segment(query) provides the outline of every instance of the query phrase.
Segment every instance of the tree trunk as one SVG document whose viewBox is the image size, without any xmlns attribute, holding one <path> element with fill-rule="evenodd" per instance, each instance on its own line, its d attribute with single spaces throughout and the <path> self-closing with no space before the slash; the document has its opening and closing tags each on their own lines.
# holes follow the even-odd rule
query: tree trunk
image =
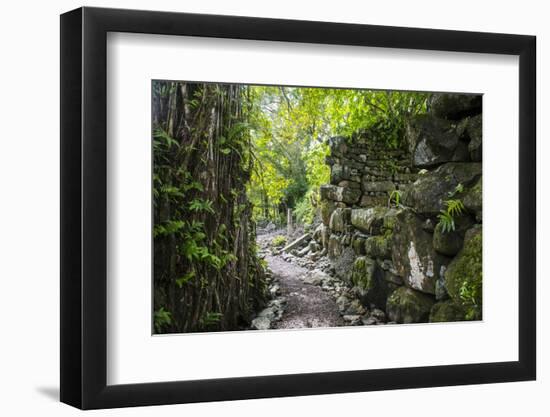
<svg viewBox="0 0 550 417">
<path fill-rule="evenodd" d="M 292 209 L 288 208 L 287 209 L 287 235 L 292 235 L 293 231 L 293 222 Z"/>
<path fill-rule="evenodd" d="M 251 312 L 263 305 L 266 295 L 266 284 L 264 271 L 255 252 L 255 229 L 251 220 L 251 206 L 246 197 L 246 182 L 250 175 L 250 167 L 245 166 L 244 161 L 250 151 L 250 141 L 235 132 L 238 124 L 244 122 L 240 105 L 246 92 L 243 86 L 231 85 L 189 84 L 178 82 L 158 81 L 153 84 L 153 108 L 154 240 L 154 295 L 155 331 L 160 333 L 217 330 L 234 330 L 247 325 Z"/>
</svg>

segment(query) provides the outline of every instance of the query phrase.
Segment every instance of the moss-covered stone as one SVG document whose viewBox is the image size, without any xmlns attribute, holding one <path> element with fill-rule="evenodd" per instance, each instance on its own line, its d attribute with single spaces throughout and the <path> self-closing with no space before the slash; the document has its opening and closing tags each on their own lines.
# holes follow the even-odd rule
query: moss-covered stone
<svg viewBox="0 0 550 417">
<path fill-rule="evenodd" d="M 374 259 L 364 256 L 359 256 L 354 263 L 351 278 L 351 282 L 357 294 L 364 304 L 373 304 L 380 307 L 384 307 L 388 294 L 389 284 L 385 281 L 383 272 L 379 267 L 377 263 Z"/>
<path fill-rule="evenodd" d="M 446 300 L 448 301 L 439 302 L 433 305 L 430 313 L 429 322 L 446 322 L 461 321 L 465 320 L 465 316 L 466 312 L 462 307 L 451 300 Z"/>
<path fill-rule="evenodd" d="M 362 188 L 364 192 L 390 192 L 395 190 L 395 184 L 391 181 L 383 180 L 385 181 L 374 181 L 368 178 L 368 176 L 364 176 L 362 182 Z"/>
<path fill-rule="evenodd" d="M 331 151 L 331 155 L 338 156 L 345 155 L 348 150 L 348 143 L 350 142 L 350 138 L 343 136 L 335 136 L 329 138 L 329 144 Z"/>
<path fill-rule="evenodd" d="M 390 210 L 385 214 L 383 222 L 382 231 L 386 234 L 393 232 L 394 229 L 397 221 L 397 215 L 402 211 L 400 210 Z"/>
<path fill-rule="evenodd" d="M 326 226 L 323 223 L 322 227 L 323 226 L 321 230 L 321 243 L 322 247 L 328 251 L 330 234 L 330 229 Z"/>
<path fill-rule="evenodd" d="M 352 283 L 356 286 L 360 287 L 364 289 L 368 289 L 374 287 L 373 276 L 376 270 L 377 266 L 376 261 L 372 259 L 365 256 L 360 256 L 356 258 L 353 266 L 352 279 Z"/>
<path fill-rule="evenodd" d="M 454 256 L 459 252 L 462 247 L 463 241 L 463 236 L 457 231 L 443 232 L 441 227 L 436 227 L 434 231 L 433 240 L 433 245 L 435 250 L 440 253 L 449 256 Z"/>
<path fill-rule="evenodd" d="M 469 212 L 475 215 L 477 221 L 480 222 L 482 221 L 482 177 L 480 177 L 474 185 L 470 188 L 465 191 L 462 199 L 465 207 Z"/>
<path fill-rule="evenodd" d="M 341 199 L 338 201 L 341 201 L 347 204 L 354 204 L 358 203 L 361 197 L 362 193 L 360 189 L 348 187 L 339 187 L 342 188 Z"/>
<path fill-rule="evenodd" d="M 481 95 L 451 94 L 447 93 L 442 93 L 440 94 L 433 94 L 429 101 L 430 112 L 434 116 L 451 120 L 458 120 L 468 116 L 472 116 L 481 113 L 482 109 L 482 100 Z"/>
<path fill-rule="evenodd" d="M 463 248 L 448 266 L 445 276 L 447 291 L 451 299 L 466 310 L 466 319 L 473 320 L 481 319 L 482 299 L 482 231 L 480 227 L 475 227 L 467 231 Z"/>
<path fill-rule="evenodd" d="M 408 120 L 406 124 L 406 137 L 408 142 L 411 155 L 412 165 L 419 167 L 430 167 L 438 165 L 442 163 L 454 161 L 469 161 L 470 157 L 466 143 L 461 141 L 455 125 L 451 122 L 424 114 L 416 116 Z"/>
<path fill-rule="evenodd" d="M 354 204 L 358 202 L 361 196 L 361 190 L 357 188 L 345 187 L 337 186 L 330 184 L 325 184 L 320 187 L 320 195 L 322 200 L 329 200 L 338 202 L 342 202 L 348 204 Z"/>
<path fill-rule="evenodd" d="M 356 256 L 352 248 L 348 247 L 340 246 L 340 255 L 334 259 L 332 259 L 332 265 L 334 269 L 336 276 L 347 283 L 351 283 L 351 278 L 353 270 L 354 263 Z"/>
<path fill-rule="evenodd" d="M 331 234 L 329 238 L 328 245 L 328 255 L 330 259 L 337 259 L 342 253 L 343 248 L 342 247 L 339 236 L 335 235 L 336 234 Z"/>
<path fill-rule="evenodd" d="M 445 272 L 445 268 L 444 266 L 441 272 L 439 278 L 436 282 L 435 287 L 435 296 L 437 301 L 443 301 L 448 299 L 449 297 L 447 292 L 444 273 Z"/>
<path fill-rule="evenodd" d="M 330 184 L 325 184 L 321 185 L 319 190 L 320 194 L 320 198 L 321 200 L 325 200 L 336 201 L 336 191 L 338 187 L 336 185 Z"/>
<path fill-rule="evenodd" d="M 361 197 L 361 199 L 359 205 L 362 207 L 367 207 L 382 206 L 386 204 L 387 204 L 388 197 L 384 196 L 373 196 L 365 194 Z"/>
<path fill-rule="evenodd" d="M 404 210 L 397 217 L 397 221 L 392 236 L 391 248 L 393 261 L 397 274 L 403 277 L 406 286 L 430 294 L 435 294 L 435 283 L 439 277 L 443 267 L 449 262 L 448 258 L 436 252 L 433 247 L 432 242 L 433 238 L 432 234 L 424 230 L 423 225 L 423 220 L 410 210 Z"/>
<path fill-rule="evenodd" d="M 382 259 L 391 257 L 391 234 L 385 235 L 372 236 L 365 240 L 365 253 L 369 256 L 375 258 L 382 258 Z"/>
<path fill-rule="evenodd" d="M 464 238 L 466 231 L 470 229 L 475 223 L 472 217 L 468 213 L 464 213 L 456 217 L 455 218 L 455 231 L 447 231 L 443 232 L 442 228 L 438 226 L 434 228 L 433 243 L 434 249 L 438 252 L 447 256 L 454 256 L 459 252 L 463 245 Z"/>
<path fill-rule="evenodd" d="M 365 244 L 366 238 L 360 235 L 354 235 L 352 239 L 352 248 L 353 248 L 356 255 L 364 255 L 365 253 Z"/>
<path fill-rule="evenodd" d="M 337 205 L 334 201 L 323 199 L 320 203 L 320 209 L 322 221 L 324 225 L 328 227 L 330 223 L 330 219 L 333 212 L 337 207 Z"/>
<path fill-rule="evenodd" d="M 330 180 L 331 184 L 336 185 L 343 180 L 347 180 L 350 179 L 350 171 L 349 167 L 345 165 L 335 164 L 331 166 L 331 171 Z"/>
<path fill-rule="evenodd" d="M 314 231 L 312 237 L 313 240 L 320 244 L 322 243 L 322 230 L 325 226 L 322 224 L 321 224 L 317 226 Z"/>
<path fill-rule="evenodd" d="M 397 275 L 393 269 L 389 270 L 384 271 L 384 279 L 388 282 L 396 285 L 397 288 L 397 286 L 401 286 L 404 284 L 403 279 L 403 278 Z"/>
<path fill-rule="evenodd" d="M 481 163 L 459 163 L 453 162 L 442 165 L 435 170 L 419 176 L 416 182 L 406 189 L 403 193 L 403 204 L 414 208 L 417 213 L 429 216 L 436 216 L 444 207 L 444 201 L 449 199 L 449 193 L 453 192 L 458 184 L 462 184 L 466 188 L 474 184 L 477 179 L 481 176 L 482 171 L 482 167 Z"/>
<path fill-rule="evenodd" d="M 431 309 L 435 301 L 433 297 L 406 287 L 399 287 L 387 298 L 386 310 L 389 320 L 399 323 L 415 323 L 428 322 Z"/>
<path fill-rule="evenodd" d="M 365 209 L 353 209 L 351 213 L 351 221 L 352 225 L 363 232 L 371 234 L 379 234 L 384 226 L 385 217 L 398 211 L 394 209 L 390 209 L 386 207 L 377 206 Z"/>
<path fill-rule="evenodd" d="M 480 114 L 476 116 L 469 118 L 467 124 L 466 128 L 466 132 L 470 140 L 468 147 L 470 154 L 471 161 L 475 161 L 482 162 L 482 115 Z"/>
<path fill-rule="evenodd" d="M 332 212 L 329 223 L 329 226 L 332 231 L 340 232 L 344 232 L 346 227 L 349 223 L 351 214 L 351 209 L 347 208 L 337 208 Z"/>
<path fill-rule="evenodd" d="M 373 236 L 366 239 L 365 244 L 365 253 L 373 258 L 386 259 L 391 259 L 392 251 L 391 252 L 392 247 L 393 231 L 397 221 L 397 216 L 402 210 L 387 210 L 384 215 L 382 223 L 379 229 L 375 227 L 375 230 L 382 234 Z"/>
</svg>

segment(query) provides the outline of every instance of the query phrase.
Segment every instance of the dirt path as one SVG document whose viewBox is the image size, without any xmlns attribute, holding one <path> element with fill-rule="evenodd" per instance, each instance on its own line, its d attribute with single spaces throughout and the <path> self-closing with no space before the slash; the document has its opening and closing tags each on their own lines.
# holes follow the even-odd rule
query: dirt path
<svg viewBox="0 0 550 417">
<path fill-rule="evenodd" d="M 303 278 L 308 270 L 292 263 L 287 262 L 278 256 L 268 255 L 265 259 L 280 288 L 281 294 L 287 301 L 282 318 L 274 323 L 272 328 L 283 329 L 344 326 L 345 324 L 340 314 L 336 303 L 330 295 L 317 286 L 304 282 Z"/>
</svg>

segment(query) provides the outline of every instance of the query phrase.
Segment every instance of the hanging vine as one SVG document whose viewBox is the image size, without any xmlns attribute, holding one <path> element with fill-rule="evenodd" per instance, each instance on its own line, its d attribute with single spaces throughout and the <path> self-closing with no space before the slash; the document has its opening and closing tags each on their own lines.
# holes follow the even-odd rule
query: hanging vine
<svg viewBox="0 0 550 417">
<path fill-rule="evenodd" d="M 242 106 L 248 96 L 246 87 L 236 85 L 190 84 L 182 82 L 154 81 L 152 88 L 153 146 L 154 161 L 153 174 L 154 227 L 154 329 L 156 333 L 228 330 L 247 326 L 250 315 L 264 303 L 266 290 L 265 275 L 256 253 L 254 225 L 251 221 L 251 207 L 246 195 L 246 186 L 252 170 L 251 143 Z"/>
</svg>

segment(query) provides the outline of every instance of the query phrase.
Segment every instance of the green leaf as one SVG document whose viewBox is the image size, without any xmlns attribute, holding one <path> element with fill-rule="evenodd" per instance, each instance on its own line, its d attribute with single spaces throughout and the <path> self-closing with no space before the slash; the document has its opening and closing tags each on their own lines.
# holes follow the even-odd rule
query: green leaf
<svg viewBox="0 0 550 417">
<path fill-rule="evenodd" d="M 153 235 L 154 237 L 170 235 L 175 233 L 181 230 L 185 226 L 185 222 L 181 221 L 174 221 L 170 220 L 162 224 L 156 225 L 153 230 Z"/>
<path fill-rule="evenodd" d="M 197 212 L 202 211 L 208 212 L 212 214 L 216 213 L 212 207 L 212 201 L 208 200 L 193 199 L 189 205 L 189 210 Z"/>
<path fill-rule="evenodd" d="M 195 276 L 195 271 L 192 271 L 179 278 L 175 281 L 179 288 L 183 288 L 181 287 L 186 284 L 192 280 Z"/>
<path fill-rule="evenodd" d="M 165 310 L 162 306 L 161 308 L 155 311 L 153 316 L 154 326 L 157 333 L 161 333 L 164 327 L 169 326 L 172 322 L 172 317 L 170 312 Z"/>
<path fill-rule="evenodd" d="M 179 148 L 179 143 L 175 139 L 168 135 L 168 133 L 162 129 L 158 128 L 154 130 L 153 135 L 154 140 L 153 143 L 154 147 L 164 146 L 168 148 L 174 147 Z"/>
</svg>

